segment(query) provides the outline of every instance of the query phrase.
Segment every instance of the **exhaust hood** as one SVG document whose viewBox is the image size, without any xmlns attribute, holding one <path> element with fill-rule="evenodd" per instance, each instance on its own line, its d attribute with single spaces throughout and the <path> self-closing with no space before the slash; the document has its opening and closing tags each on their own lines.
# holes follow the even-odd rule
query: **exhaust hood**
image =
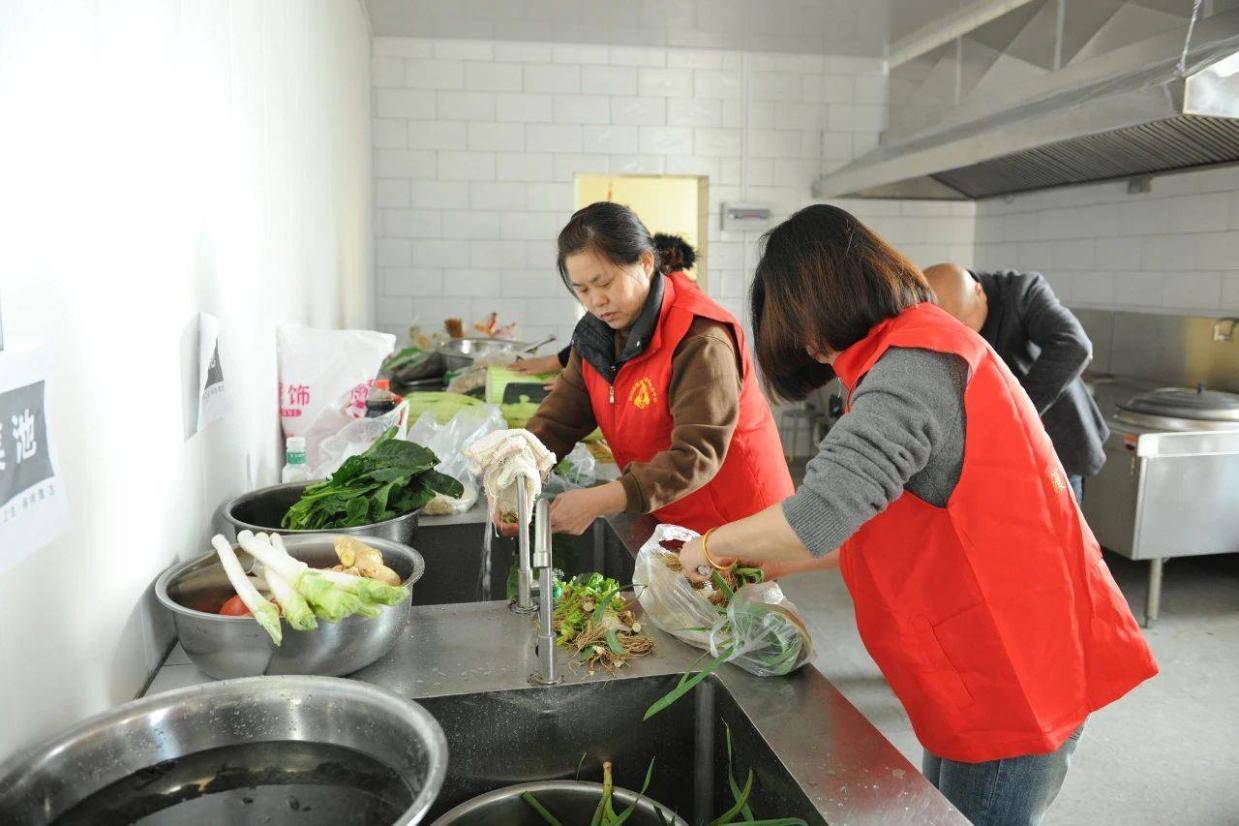
<svg viewBox="0 0 1239 826">
<path fill-rule="evenodd" d="M 1215 15 L 1198 22 L 1185 53 L 1183 31 L 1168 32 L 1056 70 L 1012 90 L 1012 98 L 995 104 L 993 95 L 956 106 L 936 125 L 908 135 L 886 136 L 879 148 L 814 182 L 814 194 L 819 197 L 938 198 L 968 199 L 1229 162 L 1239 161 L 1239 11 Z"/>
</svg>

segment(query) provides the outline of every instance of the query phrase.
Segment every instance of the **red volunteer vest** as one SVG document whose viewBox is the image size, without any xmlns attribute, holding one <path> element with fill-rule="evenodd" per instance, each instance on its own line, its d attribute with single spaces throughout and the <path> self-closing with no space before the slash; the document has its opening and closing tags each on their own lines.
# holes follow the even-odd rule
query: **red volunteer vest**
<svg viewBox="0 0 1239 826">
<path fill-rule="evenodd" d="M 582 362 L 583 377 L 590 396 L 594 415 L 621 469 L 631 462 L 648 462 L 658 453 L 670 448 L 673 420 L 667 402 L 674 352 L 698 315 L 729 326 L 742 359 L 742 385 L 738 423 L 722 465 L 713 479 L 703 487 L 653 513 L 661 522 L 680 525 L 700 532 L 751 515 L 792 495 L 793 487 L 772 413 L 757 384 L 741 326 L 734 316 L 706 296 L 682 273 L 673 273 L 664 277 L 664 296 L 659 320 L 646 351 L 620 368 L 613 386 L 587 362 Z"/>
<path fill-rule="evenodd" d="M 920 304 L 880 324 L 836 359 L 833 369 L 851 391 L 889 347 L 919 348 L 960 355 L 971 368 L 965 393 L 966 435 L 962 473 L 946 508 L 933 507 L 907 491 L 841 547 L 841 571 L 854 600 L 857 623 L 864 644 L 905 707 L 921 744 L 940 757 L 970 763 L 1054 751 L 1095 710 L 1103 707 L 1157 673 L 1157 667 L 1083 517 L 1036 411 L 1009 369 L 980 337 L 932 304 Z"/>
</svg>

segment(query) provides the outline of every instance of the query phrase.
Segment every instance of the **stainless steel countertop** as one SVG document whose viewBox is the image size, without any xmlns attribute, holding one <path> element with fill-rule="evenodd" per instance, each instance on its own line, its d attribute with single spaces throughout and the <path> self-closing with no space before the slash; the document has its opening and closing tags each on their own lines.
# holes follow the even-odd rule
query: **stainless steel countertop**
<svg viewBox="0 0 1239 826">
<path fill-rule="evenodd" d="M 966 820 L 820 672 L 810 665 L 786 678 L 757 678 L 733 666 L 724 666 L 717 675 L 828 824 L 966 824 Z M 381 686 L 412 699 L 447 695 L 529 688 L 528 676 L 536 670 L 534 621 L 511 614 L 504 602 L 413 607 L 409 624 L 391 654 L 351 677 Z M 697 664 L 700 652 L 654 629 L 656 653 L 639 659 L 613 677 L 573 668 L 559 651 L 565 684 L 683 673 Z M 175 651 L 151 685 L 151 692 L 209 680 Z M 653 528 L 654 520 L 644 516 L 619 516 L 607 520 L 616 536 L 634 554 Z"/>
</svg>

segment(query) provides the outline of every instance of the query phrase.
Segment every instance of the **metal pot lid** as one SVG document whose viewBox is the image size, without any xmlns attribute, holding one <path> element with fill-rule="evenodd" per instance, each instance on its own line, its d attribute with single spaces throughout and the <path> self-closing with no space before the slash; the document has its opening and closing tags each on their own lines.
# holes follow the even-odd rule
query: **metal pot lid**
<svg viewBox="0 0 1239 826">
<path fill-rule="evenodd" d="M 1239 422 L 1239 394 L 1207 390 L 1200 384 L 1196 389 L 1184 388 L 1162 388 L 1138 395 L 1118 406 L 1121 410 L 1161 416 L 1212 421 Z"/>
</svg>

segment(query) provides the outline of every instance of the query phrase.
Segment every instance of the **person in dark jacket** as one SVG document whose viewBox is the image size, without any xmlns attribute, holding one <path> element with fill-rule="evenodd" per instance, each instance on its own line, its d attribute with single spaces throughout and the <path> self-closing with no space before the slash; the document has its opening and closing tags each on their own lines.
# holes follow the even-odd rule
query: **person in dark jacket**
<svg viewBox="0 0 1239 826">
<path fill-rule="evenodd" d="M 1092 344 L 1077 318 L 1058 301 L 1045 277 L 1035 272 L 973 272 L 954 264 L 937 264 L 923 271 L 942 308 L 981 335 L 993 347 L 1020 382 L 1040 415 L 1078 500 L 1082 497 L 1083 478 L 1097 474 L 1106 460 L 1103 445 L 1110 432 L 1098 408 L 1080 377 L 1092 358 Z"/>
</svg>

